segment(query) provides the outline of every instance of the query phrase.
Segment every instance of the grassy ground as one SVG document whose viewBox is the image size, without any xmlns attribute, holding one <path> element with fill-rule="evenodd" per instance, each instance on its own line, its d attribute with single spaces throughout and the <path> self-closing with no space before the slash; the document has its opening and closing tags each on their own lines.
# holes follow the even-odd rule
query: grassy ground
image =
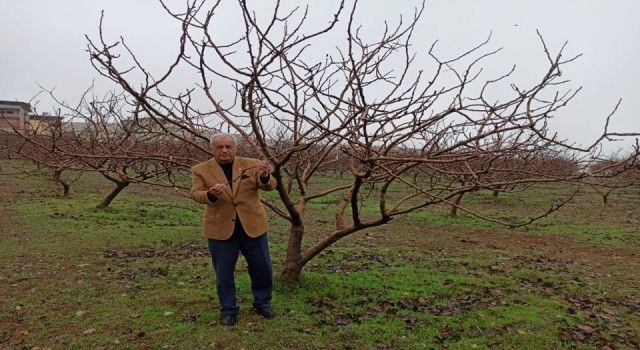
<svg viewBox="0 0 640 350">
<path fill-rule="evenodd" d="M 113 348 L 334 349 L 507 348 L 530 349 L 578 348 L 585 349 L 632 349 L 640 347 L 640 189 L 625 189 L 614 194 L 606 207 L 594 193 L 584 192 L 565 209 L 523 230 L 513 231 L 461 214 L 457 219 L 447 216 L 447 208 L 439 207 L 414 213 L 387 225 L 355 234 L 339 242 L 306 266 L 301 283 L 290 286 L 276 279 L 274 305 L 279 317 L 267 321 L 252 313 L 249 281 L 243 259 L 239 261 L 237 279 L 241 312 L 238 326 L 229 329 L 218 325 L 217 301 L 208 250 L 199 232 L 201 207 L 190 200 L 164 191 L 136 186 L 126 189 L 106 211 L 93 209 L 110 185 L 96 177 L 86 176 L 75 184 L 71 198 L 61 199 L 52 184 L 40 178 L 0 177 L 0 348 Z M 476 193 L 463 201 L 495 218 L 526 216 L 563 190 L 549 185 L 516 195 L 492 197 L 490 193 Z M 307 245 L 322 236 L 329 226 L 328 200 L 312 204 L 307 221 Z M 276 278 L 280 273 L 286 245 L 285 223 L 273 218 L 270 240 Z"/>
</svg>

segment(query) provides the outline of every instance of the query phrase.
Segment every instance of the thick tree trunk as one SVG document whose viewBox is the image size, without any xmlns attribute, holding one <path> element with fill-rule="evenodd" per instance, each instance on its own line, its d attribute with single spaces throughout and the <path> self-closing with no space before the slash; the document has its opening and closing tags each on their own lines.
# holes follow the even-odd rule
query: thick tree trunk
<svg viewBox="0 0 640 350">
<path fill-rule="evenodd" d="M 454 205 L 451 206 L 450 216 L 453 217 L 457 217 L 457 213 L 458 207 L 464 194 L 465 193 L 461 193 L 455 198 Z"/>
<path fill-rule="evenodd" d="M 283 279 L 288 282 L 295 282 L 299 281 L 302 269 L 301 254 L 302 239 L 304 232 L 304 225 L 294 226 L 292 225 L 289 230 L 289 238 L 287 248 L 287 252 L 284 265 L 284 269 L 282 273 Z"/>
<path fill-rule="evenodd" d="M 105 197 L 97 207 L 99 209 L 103 209 L 107 208 L 116 196 L 131 183 L 127 181 L 121 181 L 123 182 L 118 182 L 116 183 L 116 187 Z"/>
<path fill-rule="evenodd" d="M 62 187 L 63 191 L 63 197 L 66 198 L 68 197 L 70 189 L 70 185 L 63 180 L 62 180 L 61 176 L 62 170 L 56 170 L 55 169 L 53 178 L 55 182 L 56 182 Z"/>
<path fill-rule="evenodd" d="M 344 219 L 344 213 L 346 208 L 349 203 L 349 199 L 351 198 L 352 189 L 348 190 L 350 191 L 345 192 L 341 201 L 336 208 L 335 218 L 336 220 L 336 229 L 341 230 L 347 227 L 346 226 Z"/>
<path fill-rule="evenodd" d="M 69 194 L 70 188 L 70 187 L 66 182 L 62 181 L 60 183 L 63 188 L 63 198 L 67 198 Z"/>
</svg>

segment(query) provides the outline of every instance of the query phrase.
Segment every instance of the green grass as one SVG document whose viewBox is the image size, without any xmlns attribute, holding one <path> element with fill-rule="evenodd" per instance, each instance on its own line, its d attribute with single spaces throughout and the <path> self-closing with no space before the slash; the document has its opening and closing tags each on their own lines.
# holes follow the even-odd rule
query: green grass
<svg viewBox="0 0 640 350">
<path fill-rule="evenodd" d="M 0 210 L 0 348 L 100 348 L 335 349 L 435 349 L 506 348 L 510 349 L 601 348 L 607 344 L 621 349 L 637 347 L 640 340 L 640 292 L 638 247 L 639 191 L 631 188 L 613 195 L 606 207 L 593 192 L 580 193 L 573 203 L 524 230 L 510 230 L 462 213 L 454 219 L 445 205 L 428 208 L 343 239 L 306 265 L 300 283 L 288 285 L 279 279 L 286 247 L 286 222 L 274 218 L 269 236 L 276 279 L 273 304 L 279 315 L 273 320 L 264 320 L 251 312 L 251 291 L 244 259 L 238 263 L 237 286 L 241 312 L 238 326 L 229 329 L 219 326 L 213 274 L 205 241 L 200 235 L 201 206 L 190 200 L 144 186 L 132 186 L 119 195 L 108 210 L 94 209 L 111 184 L 90 174 L 75 182 L 71 198 L 62 199 L 48 180 L 41 178 L 0 178 L 3 195 Z M 509 218 L 540 210 L 563 189 L 553 185 L 495 197 L 488 191 L 471 194 L 462 202 L 492 218 Z M 336 194 L 309 203 L 306 247 L 331 229 L 331 207 L 341 198 Z M 340 183 L 339 178 L 319 178 L 314 188 L 326 188 Z M 368 203 L 363 208 L 373 216 L 377 207 Z"/>
</svg>

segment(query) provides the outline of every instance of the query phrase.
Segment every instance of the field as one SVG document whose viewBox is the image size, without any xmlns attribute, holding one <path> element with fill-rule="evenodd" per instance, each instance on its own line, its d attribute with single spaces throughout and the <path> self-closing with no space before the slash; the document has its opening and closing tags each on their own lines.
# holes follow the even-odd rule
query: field
<svg viewBox="0 0 640 350">
<path fill-rule="evenodd" d="M 596 194 L 585 188 L 570 205 L 522 230 L 511 230 L 460 213 L 457 218 L 450 217 L 446 207 L 434 207 L 393 220 L 390 224 L 360 232 L 342 240 L 306 266 L 300 284 L 287 284 L 279 279 L 286 247 L 286 223 L 272 215 L 269 237 L 276 279 L 274 307 L 279 317 L 267 321 L 251 312 L 251 293 L 244 259 L 239 260 L 237 277 L 240 314 L 238 326 L 229 328 L 219 325 L 211 262 L 204 239 L 200 235 L 201 206 L 166 190 L 133 185 L 118 196 L 107 210 L 94 209 L 111 184 L 89 174 L 74 184 L 70 198 L 60 198 L 54 184 L 45 178 L 0 176 L 0 348 L 110 348 L 317 349 L 445 349 L 496 348 L 521 349 L 640 349 L 640 188 L 628 188 L 612 193 L 606 206 Z M 521 193 L 494 197 L 487 191 L 465 197 L 463 202 L 495 218 L 525 216 L 550 204 L 563 187 L 549 184 Z M 330 230 L 331 204 L 321 200 L 310 204 L 305 245 L 310 244 Z M 324 183 L 340 180 L 326 177 Z"/>
</svg>

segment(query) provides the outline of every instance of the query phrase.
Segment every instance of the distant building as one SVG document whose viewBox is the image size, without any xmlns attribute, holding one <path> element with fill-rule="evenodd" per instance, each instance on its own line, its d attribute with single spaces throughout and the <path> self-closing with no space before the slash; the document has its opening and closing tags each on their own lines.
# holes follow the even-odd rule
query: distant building
<svg viewBox="0 0 640 350">
<path fill-rule="evenodd" d="M 25 102 L 0 100 L 0 130 L 11 132 L 15 130 L 22 131 L 28 131 L 29 129 L 30 114 L 32 110 L 30 104 Z"/>
<path fill-rule="evenodd" d="M 62 117 L 50 115 L 44 113 L 41 115 L 30 115 L 29 127 L 30 131 L 34 134 L 45 134 L 49 135 L 56 129 L 60 130 L 62 125 Z"/>
</svg>

